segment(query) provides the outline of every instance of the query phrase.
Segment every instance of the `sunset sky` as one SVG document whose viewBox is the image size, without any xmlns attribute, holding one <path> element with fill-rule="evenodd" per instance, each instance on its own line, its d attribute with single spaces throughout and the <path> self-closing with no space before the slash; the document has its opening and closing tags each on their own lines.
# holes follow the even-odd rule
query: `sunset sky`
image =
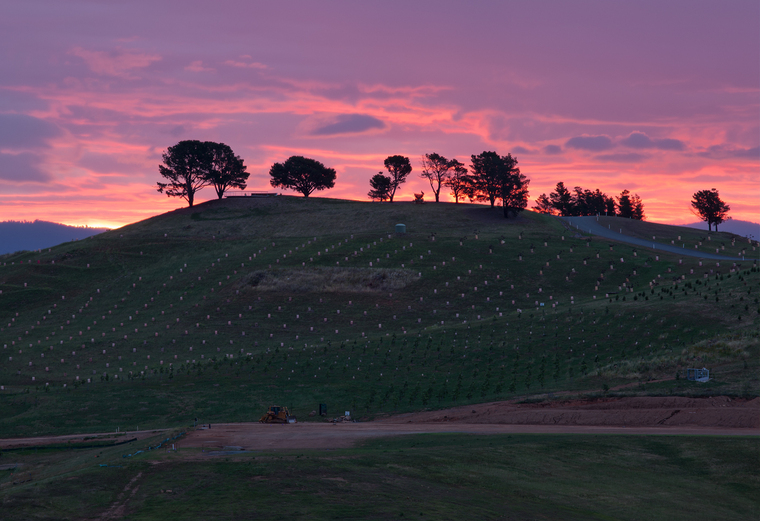
<svg viewBox="0 0 760 521">
<path fill-rule="evenodd" d="M 335 189 L 314 195 L 366 199 L 369 178 L 382 169 L 383 158 L 395 154 L 410 156 L 415 170 L 396 198 L 406 201 L 428 185 L 419 176 L 421 155 L 433 151 L 469 164 L 469 156 L 489 149 L 517 156 L 522 172 L 531 179 L 531 203 L 559 181 L 616 194 L 626 188 L 642 196 L 648 220 L 678 224 L 697 220 L 688 209 L 692 192 L 717 187 L 735 219 L 760 221 L 760 5 L 758 1 L 506 1 L 248 2 L 26 0 L 0 3 L 0 220 L 42 219 L 77 225 L 116 227 L 185 205 L 183 200 L 171 199 L 155 191 L 162 151 L 184 138 L 225 142 L 248 164 L 250 190 L 270 190 L 268 168 L 292 155 L 312 156 L 338 171 Z M 216 197 L 211 187 L 199 193 L 200 201 Z"/>
</svg>

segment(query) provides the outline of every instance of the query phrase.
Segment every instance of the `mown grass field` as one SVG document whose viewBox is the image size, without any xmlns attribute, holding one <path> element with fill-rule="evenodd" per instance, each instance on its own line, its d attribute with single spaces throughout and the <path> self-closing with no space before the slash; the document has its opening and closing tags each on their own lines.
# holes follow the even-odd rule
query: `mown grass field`
<svg viewBox="0 0 760 521">
<path fill-rule="evenodd" d="M 760 513 L 760 486 L 756 470 L 760 442 L 756 438 L 722 437 L 541 435 L 497 435 L 483 436 L 446 434 L 442 435 L 413 435 L 373 440 L 358 448 L 332 451 L 291 451 L 215 455 L 187 449 L 176 452 L 155 451 L 129 459 L 122 458 L 125 447 L 71 451 L 18 451 L 3 454 L 3 460 L 22 464 L 16 471 L 0 471 L 0 497 L 3 519 L 95 519 L 107 513 L 129 520 L 173 519 L 479 519 L 738 520 L 755 519 Z"/>
<path fill-rule="evenodd" d="M 192 421 L 252 421 L 271 403 L 289 406 L 302 422 L 322 402 L 333 415 L 350 409 L 358 417 L 500 399 L 536 397 L 564 391 L 580 393 L 645 393 L 647 380 L 671 379 L 657 388 L 657 393 L 758 395 L 758 288 L 760 270 L 754 262 L 709 261 L 656 252 L 577 234 L 555 218 L 527 212 L 507 221 L 497 211 L 479 205 L 376 203 L 279 197 L 216 201 L 166 214 L 88 239 L 37 252 L 22 252 L 0 258 L 0 342 L 3 346 L 0 373 L 0 437 L 188 425 Z M 726 245 L 726 252 L 758 257 L 757 244 L 725 233 L 711 233 L 710 243 Z M 643 235 L 701 232 L 621 220 L 620 225 Z M 676 379 L 686 367 L 712 368 L 714 379 L 707 385 Z M 408 234 L 395 235 L 394 224 L 406 223 Z"/>
</svg>

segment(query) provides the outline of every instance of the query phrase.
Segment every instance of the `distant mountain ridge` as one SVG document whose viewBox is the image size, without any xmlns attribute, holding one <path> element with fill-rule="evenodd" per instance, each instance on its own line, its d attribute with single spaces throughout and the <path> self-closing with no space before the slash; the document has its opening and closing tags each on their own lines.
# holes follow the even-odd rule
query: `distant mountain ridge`
<svg viewBox="0 0 760 521">
<path fill-rule="evenodd" d="M 0 254 L 5 254 L 23 250 L 33 250 L 51 247 L 67 241 L 78 240 L 107 231 L 107 228 L 76 227 L 47 221 L 36 220 L 32 222 L 24 221 L 8 221 L 0 222 Z"/>
<path fill-rule="evenodd" d="M 734 219 L 729 219 L 718 226 L 719 231 L 723 231 L 746 237 L 750 237 L 756 240 L 760 238 L 760 223 L 753 222 Z M 678 226 L 681 226 L 700 229 L 707 231 L 707 225 L 704 221 L 693 223 Z"/>
</svg>

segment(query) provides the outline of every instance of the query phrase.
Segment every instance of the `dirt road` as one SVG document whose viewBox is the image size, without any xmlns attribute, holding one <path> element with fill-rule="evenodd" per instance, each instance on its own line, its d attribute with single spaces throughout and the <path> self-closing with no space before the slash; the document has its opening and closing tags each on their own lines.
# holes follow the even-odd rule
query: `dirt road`
<svg viewBox="0 0 760 521">
<path fill-rule="evenodd" d="M 760 398 L 747 400 L 725 397 L 699 398 L 671 397 L 628 397 L 544 402 L 532 404 L 521 404 L 513 402 L 497 402 L 397 415 L 369 422 L 349 423 L 306 422 L 284 425 L 264 425 L 256 423 L 213 424 L 211 429 L 201 428 L 191 432 L 179 443 L 183 447 L 196 447 L 216 451 L 231 447 L 240 447 L 246 450 L 311 449 L 348 448 L 368 438 L 424 433 L 516 434 L 520 433 L 551 434 L 732 435 L 760 436 Z M 111 433 L 5 439 L 0 439 L 0 449 L 45 445 L 54 445 L 150 437 L 163 431 L 157 430 L 127 432 L 117 438 Z"/>
<path fill-rule="evenodd" d="M 214 424 L 212 430 L 196 430 L 182 441 L 182 447 L 196 447 L 211 451 L 229 451 L 238 448 L 245 450 L 314 449 L 332 449 L 353 447 L 356 443 L 372 438 L 424 433 L 464 433 L 485 435 L 490 434 L 604 434 L 649 435 L 760 435 L 760 429 L 707 428 L 699 427 L 610 427 L 596 426 L 476 424 L 397 424 L 368 422 L 335 424 L 307 423 L 277 425 L 247 424 Z"/>
<path fill-rule="evenodd" d="M 142 439 L 156 435 L 169 429 L 156 429 L 154 430 L 130 431 L 121 431 L 118 435 L 115 433 L 97 433 L 79 434 L 56 436 L 45 436 L 22 438 L 12 438 L 0 439 L 0 449 L 8 449 L 35 446 L 67 444 L 86 444 L 112 441 L 116 443 L 133 439 Z"/>
<path fill-rule="evenodd" d="M 326 449 L 351 447 L 358 442 L 375 437 L 422 433 L 514 434 L 522 433 L 561 434 L 714 435 L 760 435 L 760 398 L 749 401 L 722 397 L 700 399 L 676 397 L 641 397 L 632 398 L 521 404 L 509 402 L 496 402 L 443 410 L 404 414 L 366 423 L 325 423 L 309 422 L 286 425 L 236 424 L 213 424 L 211 429 L 200 429 L 190 433 L 182 442 L 182 447 L 200 447 L 213 452 L 236 446 L 246 450 L 301 449 Z"/>
</svg>

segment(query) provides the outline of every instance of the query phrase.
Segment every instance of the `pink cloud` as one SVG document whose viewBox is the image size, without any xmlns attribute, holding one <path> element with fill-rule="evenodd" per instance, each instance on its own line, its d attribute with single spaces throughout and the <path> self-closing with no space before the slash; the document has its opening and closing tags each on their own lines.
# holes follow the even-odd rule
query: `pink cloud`
<svg viewBox="0 0 760 521">
<path fill-rule="evenodd" d="M 233 67 L 241 68 L 262 69 L 267 69 L 268 67 L 264 64 L 257 62 L 244 61 L 232 60 L 226 60 L 223 64 Z"/>
<path fill-rule="evenodd" d="M 80 47 L 75 47 L 69 53 L 83 59 L 92 71 L 98 74 L 120 77 L 127 79 L 133 79 L 137 77 L 129 73 L 135 69 L 145 68 L 162 58 L 158 55 L 131 51 L 117 50 L 109 52 L 87 50 Z"/>
<path fill-rule="evenodd" d="M 195 72 L 213 72 L 215 69 L 208 67 L 204 67 L 202 60 L 195 60 L 183 68 L 188 71 Z"/>
</svg>

